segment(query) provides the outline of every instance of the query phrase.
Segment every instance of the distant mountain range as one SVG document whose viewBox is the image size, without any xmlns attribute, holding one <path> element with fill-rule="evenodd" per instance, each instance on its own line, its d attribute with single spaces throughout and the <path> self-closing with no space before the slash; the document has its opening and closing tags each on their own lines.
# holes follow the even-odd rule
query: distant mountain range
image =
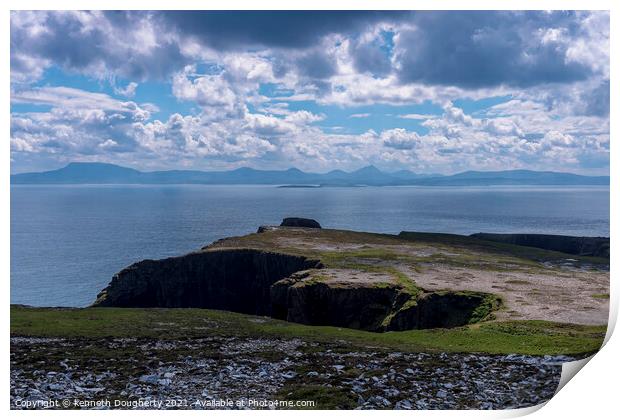
<svg viewBox="0 0 620 420">
<path fill-rule="evenodd" d="M 515 170 L 486 172 L 468 171 L 449 176 L 433 174 L 419 174 L 405 170 L 394 172 L 383 172 L 371 165 L 352 172 L 336 170 L 325 173 L 307 173 L 295 168 L 284 170 L 259 170 L 245 167 L 229 171 L 214 171 L 176 170 L 144 172 L 129 168 L 105 163 L 87 163 L 75 162 L 56 170 L 42 172 L 24 173 L 11 175 L 11 184 L 261 184 L 303 186 L 311 185 L 330 186 L 378 186 L 401 185 L 442 186 L 526 185 L 609 185 L 609 176 L 585 176 L 567 173 Z"/>
</svg>

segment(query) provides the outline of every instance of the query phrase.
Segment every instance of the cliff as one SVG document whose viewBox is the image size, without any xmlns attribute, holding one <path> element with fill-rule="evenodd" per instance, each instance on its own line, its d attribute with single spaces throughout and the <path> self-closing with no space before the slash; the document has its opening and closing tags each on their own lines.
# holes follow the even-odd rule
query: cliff
<svg viewBox="0 0 620 420">
<path fill-rule="evenodd" d="M 220 309 L 259 315 L 267 315 L 271 314 L 270 287 L 273 283 L 298 271 L 321 266 L 320 261 L 297 256 L 246 249 L 195 253 L 156 261 L 152 260 L 145 260 L 129 266 L 115 275 L 109 285 L 98 296 L 94 306 L 129 307 L 186 307 Z"/>
<path fill-rule="evenodd" d="M 452 328 L 491 319 L 545 319 L 597 324 L 606 319 L 606 302 L 594 297 L 608 293 L 608 277 L 603 260 L 540 250 L 533 253 L 529 247 L 495 245 L 491 242 L 458 235 L 404 233 L 398 236 L 315 228 L 270 226 L 261 228 L 258 233 L 219 240 L 199 251 L 178 257 L 138 262 L 120 271 L 97 297 L 94 306 L 123 307 L 208 308 L 265 316 L 308 325 L 327 325 L 372 331 L 396 331 L 433 328 Z M 574 299 L 577 281 L 581 300 L 568 302 L 567 295 Z M 571 282 L 557 282 L 558 276 L 565 277 L 570 270 Z"/>
<path fill-rule="evenodd" d="M 610 239 L 606 237 L 581 237 L 557 235 L 539 234 L 506 234 L 478 233 L 470 236 L 484 240 L 537 248 L 562 252 L 564 253 L 583 256 L 590 256 L 606 258 L 610 258 Z"/>
<path fill-rule="evenodd" d="M 501 302 L 486 293 L 424 293 L 415 288 L 397 283 L 389 276 L 380 276 L 369 281 L 362 273 L 349 270 L 324 272 L 322 263 L 318 260 L 292 255 L 247 249 L 234 250 L 211 250 L 157 261 L 145 260 L 127 267 L 114 276 L 111 282 L 98 296 L 93 306 L 114 307 L 129 307 L 204 308 L 225 310 L 255 315 L 263 315 L 307 325 L 329 325 L 373 331 L 380 331 L 459 326 L 487 317 Z"/>
</svg>

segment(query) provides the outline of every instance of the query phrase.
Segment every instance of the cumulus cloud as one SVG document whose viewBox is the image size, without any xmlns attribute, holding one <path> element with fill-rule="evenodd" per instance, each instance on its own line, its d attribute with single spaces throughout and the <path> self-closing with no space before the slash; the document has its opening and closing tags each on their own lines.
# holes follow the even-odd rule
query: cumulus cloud
<svg viewBox="0 0 620 420">
<path fill-rule="evenodd" d="M 77 156 L 91 155 L 100 153 L 102 149 L 113 149 L 119 152 L 133 151 L 138 145 L 131 131 L 133 126 L 146 122 L 150 117 L 150 112 L 140 105 L 130 101 L 126 102 L 116 100 L 105 94 L 88 92 L 72 88 L 60 87 L 46 87 L 12 93 L 12 102 L 45 105 L 50 107 L 48 112 L 13 113 L 11 120 L 11 147 L 13 151 L 50 154 L 62 154 Z"/>
<path fill-rule="evenodd" d="M 174 96 L 182 100 L 194 102 L 206 109 L 214 108 L 227 113 L 232 112 L 239 101 L 235 93 L 227 81 L 222 74 L 212 75 L 203 75 L 191 77 L 191 73 L 195 72 L 195 66 L 187 66 L 184 71 L 177 74 L 173 77 L 172 84 L 172 89 Z"/>
<path fill-rule="evenodd" d="M 513 100 L 491 107 L 484 118 L 475 118 L 464 114 L 462 110 L 451 104 L 446 105 L 443 116 L 428 120 L 423 123 L 430 131 L 422 139 L 443 139 L 444 146 L 432 149 L 438 153 L 458 152 L 459 165 L 481 169 L 501 169 L 507 167 L 525 167 L 541 170 L 562 170 L 569 171 L 579 163 L 581 154 L 589 155 L 589 161 L 596 162 L 597 168 L 609 167 L 609 147 L 608 120 L 598 117 L 560 116 L 544 112 L 544 104 L 528 101 Z"/>
<path fill-rule="evenodd" d="M 352 57 L 355 68 L 357 71 L 362 73 L 367 72 L 374 76 L 386 76 L 391 72 L 392 68 L 391 56 L 393 32 L 393 28 L 390 25 L 380 24 L 371 28 L 349 43 L 349 53 Z"/>
<path fill-rule="evenodd" d="M 324 40 L 336 34 L 339 42 L 346 40 L 347 51 L 357 72 L 384 77 L 396 71 L 401 81 L 472 87 L 503 84 L 523 86 L 583 79 L 593 72 L 608 73 L 609 15 L 604 12 L 555 12 L 421 11 L 417 12 L 319 11 L 259 11 L 69 12 L 12 12 L 11 19 L 12 61 L 15 72 L 29 67 L 28 60 L 46 60 L 69 69 L 101 74 L 114 73 L 136 79 L 163 76 L 177 71 L 198 55 L 211 51 L 210 56 L 215 57 L 264 48 L 280 60 L 278 71 L 291 66 L 313 78 L 325 79 L 334 74 L 335 64 L 322 47 Z M 287 55 L 295 62 L 287 64 Z"/>
<path fill-rule="evenodd" d="M 363 30 L 369 25 L 383 21 L 399 21 L 408 18 L 409 12 L 377 11 L 217 11 L 174 11 L 163 14 L 162 18 L 177 31 L 182 31 L 208 45 L 221 50 L 242 50 L 250 46 L 260 46 L 290 49 L 312 47 L 324 36 L 335 33 L 354 34 Z"/>
<path fill-rule="evenodd" d="M 133 126 L 141 145 L 156 154 L 171 156 L 182 159 L 218 158 L 235 161 L 245 159 L 262 157 L 265 153 L 275 150 L 275 146 L 268 141 L 255 134 L 241 131 L 233 131 L 227 125 L 207 123 L 196 117 L 173 114 L 166 122 L 156 121 L 141 125 Z"/>
<path fill-rule="evenodd" d="M 321 120 L 324 116 L 301 110 L 277 116 L 250 113 L 243 107 L 238 114 L 222 113 L 203 113 L 197 116 L 174 113 L 165 121 L 153 120 L 144 105 L 116 100 L 108 95 L 61 87 L 51 87 L 21 91 L 13 94 L 13 102 L 47 105 L 52 108 L 46 112 L 13 113 L 11 124 L 11 151 L 18 154 L 33 153 L 61 160 L 94 159 L 98 156 L 113 157 L 121 161 L 151 159 L 162 161 L 174 161 L 195 162 L 201 159 L 218 159 L 229 162 L 237 162 L 260 158 L 279 149 L 279 138 L 283 136 L 302 136 L 308 125 Z M 220 107 L 235 102 L 216 98 L 206 99 L 213 90 L 218 93 L 219 85 L 211 86 L 212 80 L 204 80 L 185 88 L 191 92 L 185 95 L 206 95 L 204 100 L 197 101 L 206 107 Z"/>
<path fill-rule="evenodd" d="M 11 102 L 22 107 L 11 115 L 11 147 L 14 160 L 47 160 L 98 159 L 166 166 L 247 165 L 299 166 L 311 170 L 340 168 L 351 169 L 368 163 L 430 172 L 521 167 L 605 171 L 609 163 L 609 14 L 605 12 L 363 12 L 227 12 L 223 11 L 177 12 L 16 11 L 11 13 Z M 398 121 L 356 135 L 351 128 L 375 112 L 372 106 L 409 106 L 427 103 L 442 107 L 442 115 L 395 112 Z M 158 105 L 140 102 L 142 82 L 162 83 L 172 94 L 171 100 L 192 106 L 187 116 L 178 111 L 153 119 Z M 56 85 L 47 72 L 52 68 L 69 78 L 77 74 L 107 86 L 110 95 Z M 459 100 L 476 100 L 509 95 L 511 100 L 471 112 L 454 105 Z M 344 109 L 340 126 L 320 127 L 318 123 L 331 118 L 318 109 Z M 423 130 L 403 129 L 417 122 Z M 276 87 L 270 95 L 263 88 L 268 84 Z"/>
<path fill-rule="evenodd" d="M 156 19 L 151 13 L 133 13 L 86 11 L 13 11 L 11 15 L 11 69 L 23 79 L 27 77 L 24 64 L 25 57 L 43 64 L 55 65 L 70 71 L 96 76 L 102 79 L 114 75 L 136 80 L 144 80 L 148 78 L 162 78 L 187 61 L 181 53 L 175 34 L 158 31 Z M 31 78 L 40 77 L 40 74 L 33 74 Z"/>
<path fill-rule="evenodd" d="M 395 129 L 387 130 L 381 133 L 381 138 L 385 146 L 391 148 L 404 150 L 408 150 L 413 149 L 420 140 L 420 136 L 415 132 L 407 132 L 406 130 L 399 128 Z"/>
<path fill-rule="evenodd" d="M 584 55 L 572 52 L 569 48 L 577 39 L 583 39 L 578 16 L 571 12 L 554 12 L 550 13 L 528 12 L 449 11 L 445 12 L 416 12 L 410 28 L 399 32 L 395 37 L 395 53 L 399 76 L 403 82 L 419 82 L 472 88 L 505 85 L 523 87 L 549 83 L 568 82 L 587 79 L 599 66 L 587 59 L 571 59 L 571 57 Z M 608 57 L 596 56 L 608 62 Z M 602 13 L 602 19 L 610 19 Z"/>
</svg>

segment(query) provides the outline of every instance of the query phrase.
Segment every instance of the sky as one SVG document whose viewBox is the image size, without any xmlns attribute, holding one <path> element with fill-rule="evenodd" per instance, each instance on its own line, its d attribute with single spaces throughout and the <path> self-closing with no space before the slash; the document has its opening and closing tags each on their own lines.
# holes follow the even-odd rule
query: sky
<svg viewBox="0 0 620 420">
<path fill-rule="evenodd" d="M 177 169 L 222 170 L 238 168 L 283 169 L 294 167 L 307 171 L 354 170 L 371 164 L 385 171 L 410 170 L 414 172 L 450 174 L 470 170 L 550 170 L 592 175 L 609 175 L 609 12 L 535 11 L 325 11 L 301 12 L 151 11 L 113 12 L 91 11 L 15 11 L 11 13 L 11 173 L 56 169 L 74 161 L 108 162 L 144 170 Z"/>
</svg>

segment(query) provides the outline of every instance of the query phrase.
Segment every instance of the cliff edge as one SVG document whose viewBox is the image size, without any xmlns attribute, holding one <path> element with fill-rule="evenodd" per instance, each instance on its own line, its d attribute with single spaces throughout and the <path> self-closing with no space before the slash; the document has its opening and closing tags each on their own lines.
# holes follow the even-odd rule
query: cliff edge
<svg viewBox="0 0 620 420">
<path fill-rule="evenodd" d="M 107 287 L 100 292 L 93 306 L 122 307 L 208 308 L 265 316 L 308 325 L 327 325 L 373 331 L 385 331 L 456 327 L 495 318 L 512 320 L 535 319 L 596 325 L 606 322 L 608 302 L 599 297 L 608 294 L 608 274 L 604 259 L 572 255 L 457 235 L 406 233 L 391 235 L 306 227 L 270 226 L 261 228 L 258 233 L 219 240 L 199 251 L 178 257 L 138 262 L 118 272 Z"/>
</svg>

